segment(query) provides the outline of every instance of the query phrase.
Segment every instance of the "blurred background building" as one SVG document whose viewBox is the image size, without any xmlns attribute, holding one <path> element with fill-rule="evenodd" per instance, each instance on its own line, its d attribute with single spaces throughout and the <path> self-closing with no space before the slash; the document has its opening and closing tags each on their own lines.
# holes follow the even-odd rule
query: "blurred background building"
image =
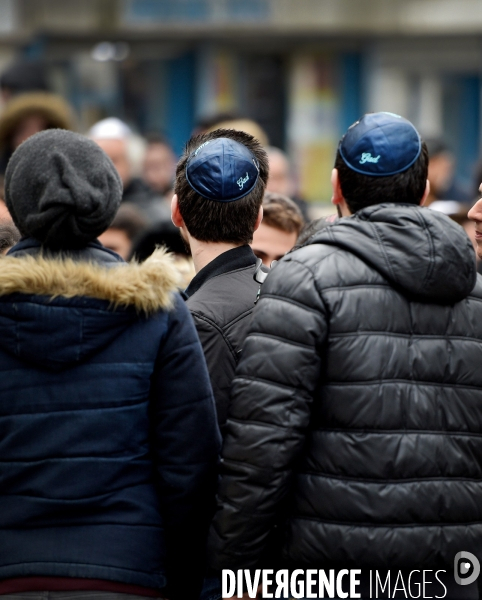
<svg viewBox="0 0 482 600">
<path fill-rule="evenodd" d="M 285 149 L 294 162 L 302 196 L 313 202 L 327 202 L 330 198 L 330 174 L 338 139 L 345 129 L 366 111 L 388 110 L 409 118 L 427 138 L 443 136 L 457 157 L 457 176 L 465 184 L 470 186 L 481 146 L 482 2 L 478 0 L 0 0 L 0 71 L 18 56 L 44 61 L 51 89 L 63 95 L 76 108 L 80 131 L 86 131 L 98 118 L 117 116 L 141 133 L 154 132 L 165 134 L 178 154 L 200 118 L 219 112 L 234 111 L 255 119 L 266 131 L 271 145 Z"/>
</svg>

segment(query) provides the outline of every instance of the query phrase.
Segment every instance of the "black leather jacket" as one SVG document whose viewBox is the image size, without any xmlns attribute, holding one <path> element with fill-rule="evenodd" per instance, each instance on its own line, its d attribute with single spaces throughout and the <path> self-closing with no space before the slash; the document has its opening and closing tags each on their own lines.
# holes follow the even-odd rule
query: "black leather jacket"
<svg viewBox="0 0 482 600">
<path fill-rule="evenodd" d="M 222 429 L 226 420 L 231 386 L 236 367 L 239 361 L 243 344 L 247 334 L 259 287 L 253 278 L 257 259 L 249 246 L 242 246 L 223 253 L 203 268 L 196 276 L 184 292 L 199 335 L 207 363 L 215 398 L 219 424 Z"/>
</svg>

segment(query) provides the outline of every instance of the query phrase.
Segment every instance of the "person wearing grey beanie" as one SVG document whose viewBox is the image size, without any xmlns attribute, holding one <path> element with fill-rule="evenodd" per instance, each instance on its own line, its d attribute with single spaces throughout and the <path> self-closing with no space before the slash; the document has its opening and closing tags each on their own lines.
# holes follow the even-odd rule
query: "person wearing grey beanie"
<svg viewBox="0 0 482 600">
<path fill-rule="evenodd" d="M 8 163 L 5 180 L 5 201 L 14 221 L 22 236 L 33 238 L 47 248 L 58 249 L 79 249 L 96 239 L 112 222 L 122 199 L 122 183 L 113 163 L 98 145 L 84 136 L 66 130 L 52 129 L 35 134 L 19 146 Z"/>
<path fill-rule="evenodd" d="M 126 262 L 96 239 L 110 224 L 121 201 L 122 183 L 112 162 L 95 142 L 69 131 L 49 130 L 30 137 L 13 154 L 6 173 L 6 203 L 23 238 L 0 258 L 0 459 L 0 550 L 0 585 L 0 595 L 20 600 L 26 595 L 60 592 L 65 600 L 111 598 L 189 600 L 198 598 L 202 588 L 208 527 L 214 510 L 220 438 L 212 389 L 202 349 L 189 309 L 179 293 L 179 274 L 173 259 L 164 249 L 157 249 L 144 263 Z"/>
</svg>

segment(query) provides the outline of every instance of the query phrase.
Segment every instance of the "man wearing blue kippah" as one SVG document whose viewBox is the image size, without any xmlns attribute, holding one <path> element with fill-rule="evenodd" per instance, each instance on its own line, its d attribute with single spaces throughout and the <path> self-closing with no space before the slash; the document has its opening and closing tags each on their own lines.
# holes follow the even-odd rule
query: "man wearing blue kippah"
<svg viewBox="0 0 482 600">
<path fill-rule="evenodd" d="M 172 219 L 190 248 L 197 274 L 185 291 L 188 306 L 193 316 L 205 355 L 214 393 L 219 423 L 222 429 L 226 419 L 230 389 L 260 285 L 253 278 L 256 266 L 256 258 L 249 245 L 262 219 L 262 201 L 268 177 L 268 163 L 266 153 L 256 139 L 247 133 L 233 130 L 219 129 L 210 133 L 194 137 L 188 143 L 176 170 L 175 193 L 172 203 Z"/>
<path fill-rule="evenodd" d="M 412 123 L 392 113 L 370 113 L 350 127 L 340 142 L 332 177 L 333 200 L 342 217 L 310 238 L 305 245 L 281 259 L 264 283 L 234 382 L 224 439 L 222 472 L 217 511 L 211 531 L 210 544 L 213 568 L 232 570 L 266 566 L 268 558 L 290 569 L 336 569 L 362 569 L 361 583 L 349 592 L 349 576 L 337 590 L 337 597 L 398 597 L 418 597 L 422 597 L 476 598 L 477 563 L 482 560 L 482 282 L 476 279 L 473 249 L 463 229 L 442 214 L 421 207 L 428 192 L 426 147 Z M 316 584 L 305 595 L 312 598 L 327 596 Z M 455 561 L 460 552 L 471 556 L 471 563 Z M 375 588 L 375 572 L 381 579 L 385 591 Z"/>
</svg>

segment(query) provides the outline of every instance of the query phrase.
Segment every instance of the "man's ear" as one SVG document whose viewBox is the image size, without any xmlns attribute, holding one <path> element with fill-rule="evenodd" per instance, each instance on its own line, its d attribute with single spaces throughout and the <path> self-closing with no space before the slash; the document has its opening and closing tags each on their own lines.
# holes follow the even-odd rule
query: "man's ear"
<svg viewBox="0 0 482 600">
<path fill-rule="evenodd" d="M 260 207 L 257 218 L 255 223 L 254 230 L 255 231 L 258 229 L 262 221 L 263 217 L 263 208 L 261 205 Z"/>
<path fill-rule="evenodd" d="M 172 199 L 171 204 L 171 218 L 172 222 L 176 227 L 180 228 L 184 226 L 184 222 L 179 210 L 178 199 L 177 194 L 175 194 Z"/>
<path fill-rule="evenodd" d="M 332 189 L 333 192 L 331 201 L 337 208 L 339 216 L 349 216 L 352 214 L 343 196 L 338 171 L 335 167 L 332 171 L 331 179 Z"/>
<path fill-rule="evenodd" d="M 424 194 L 420 202 L 420 206 L 424 206 L 425 203 L 428 196 L 429 196 L 430 190 L 430 183 L 428 179 L 426 181 L 426 186 Z"/>
</svg>

